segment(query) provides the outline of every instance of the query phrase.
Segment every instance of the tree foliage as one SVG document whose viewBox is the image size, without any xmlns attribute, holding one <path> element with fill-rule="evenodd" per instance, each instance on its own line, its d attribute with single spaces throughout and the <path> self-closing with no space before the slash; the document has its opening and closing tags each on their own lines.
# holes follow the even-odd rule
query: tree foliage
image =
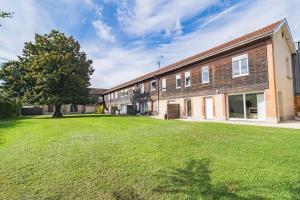
<svg viewBox="0 0 300 200">
<path fill-rule="evenodd" d="M 18 98 L 21 102 L 43 104 L 50 104 L 55 105 L 56 111 L 53 116 L 56 117 L 62 116 L 60 112 L 61 106 L 63 104 L 83 104 L 86 102 L 88 93 L 88 86 L 90 86 L 90 77 L 94 71 L 92 67 L 92 61 L 88 59 L 85 53 L 80 50 L 80 44 L 72 37 L 67 37 L 58 31 L 54 30 L 48 34 L 42 35 L 36 34 L 35 37 L 34 42 L 25 43 L 22 55 L 15 61 L 11 61 L 4 63 L 0 72 L 0 77 L 3 81 L 2 89 L 7 93 L 10 98 Z"/>
<path fill-rule="evenodd" d="M 0 11 L 0 18 L 10 18 L 14 15 L 13 14 L 12 12 L 8 12 Z M 1 27 L 1 23 L 0 25 Z"/>
<path fill-rule="evenodd" d="M 12 12 L 8 12 L 0 11 L 0 18 L 11 18 L 13 14 Z"/>
</svg>

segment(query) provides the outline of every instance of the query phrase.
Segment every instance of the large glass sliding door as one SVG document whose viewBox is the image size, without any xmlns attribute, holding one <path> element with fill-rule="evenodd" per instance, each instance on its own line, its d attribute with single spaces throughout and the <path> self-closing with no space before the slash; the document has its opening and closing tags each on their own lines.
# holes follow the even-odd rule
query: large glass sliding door
<svg viewBox="0 0 300 200">
<path fill-rule="evenodd" d="M 229 118 L 243 118 L 245 117 L 244 110 L 244 104 L 243 95 L 233 95 L 228 97 L 229 105 Z"/>
<path fill-rule="evenodd" d="M 266 120 L 265 119 L 265 104 L 264 97 L 263 93 L 253 93 L 249 94 L 245 94 L 233 95 L 228 96 L 229 114 L 229 118 L 248 119 Z"/>
</svg>

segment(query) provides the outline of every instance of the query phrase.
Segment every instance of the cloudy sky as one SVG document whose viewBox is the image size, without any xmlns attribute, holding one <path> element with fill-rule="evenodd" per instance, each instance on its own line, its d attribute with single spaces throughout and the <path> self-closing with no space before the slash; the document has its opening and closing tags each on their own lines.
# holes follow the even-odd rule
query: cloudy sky
<svg viewBox="0 0 300 200">
<path fill-rule="evenodd" d="M 1 20 L 0 35 L 0 63 L 15 58 L 20 55 L 25 41 L 33 40 L 34 33 L 44 34 L 55 28 L 69 35 L 73 35 L 80 43 L 83 49 L 94 62 L 93 66 L 95 70 L 92 79 L 92 87 L 108 88 L 158 68 L 157 60 L 160 60 L 162 66 L 169 64 L 219 44 L 283 18 L 287 18 L 295 41 L 300 39 L 300 0 L 248 0 L 242 1 L 226 0 L 55 0 L 0 0 L 0 10 L 14 12 L 14 18 Z"/>
</svg>

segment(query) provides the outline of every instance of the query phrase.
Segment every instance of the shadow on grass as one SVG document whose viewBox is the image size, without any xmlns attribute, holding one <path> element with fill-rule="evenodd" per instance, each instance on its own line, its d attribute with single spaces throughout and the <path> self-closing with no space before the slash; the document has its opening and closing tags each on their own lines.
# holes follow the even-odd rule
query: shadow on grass
<svg viewBox="0 0 300 200">
<path fill-rule="evenodd" d="M 117 191 L 113 192 L 113 197 L 117 200 L 142 200 L 142 199 L 136 191 L 131 187 L 124 187 Z"/>
<path fill-rule="evenodd" d="M 98 114 L 75 114 L 73 115 L 64 115 L 63 117 L 57 118 L 52 118 L 52 117 L 51 115 L 48 119 L 50 118 L 55 119 L 61 119 L 76 118 L 99 118 L 116 117 L 112 115 Z"/>
<path fill-rule="evenodd" d="M 212 180 L 211 175 L 212 171 L 210 169 L 210 161 L 206 159 L 202 160 L 191 160 L 187 162 L 183 168 L 175 168 L 168 171 L 162 171 L 156 175 L 163 180 L 163 184 L 157 187 L 152 191 L 162 193 L 183 193 L 187 195 L 187 199 L 197 199 L 218 200 L 222 199 L 241 200 L 251 200 L 255 199 L 260 200 L 266 199 L 259 196 L 255 196 L 243 197 L 238 195 L 234 189 L 239 187 L 235 184 L 227 183 L 222 184 L 220 183 L 216 184 L 212 184 Z"/>
<path fill-rule="evenodd" d="M 66 114 L 68 115 L 63 115 L 63 117 L 56 118 L 52 118 L 52 115 L 40 115 L 24 116 L 20 117 L 20 119 L 25 119 L 42 120 L 48 119 L 58 120 L 62 119 L 79 118 L 102 118 L 113 117 L 117 117 L 112 115 L 98 114 L 76 114 L 72 115 Z"/>
</svg>

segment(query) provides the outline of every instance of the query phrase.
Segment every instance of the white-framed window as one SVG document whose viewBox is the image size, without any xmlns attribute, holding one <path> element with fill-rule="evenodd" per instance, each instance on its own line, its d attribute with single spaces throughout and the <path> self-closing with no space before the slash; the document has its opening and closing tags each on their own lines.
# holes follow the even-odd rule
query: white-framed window
<svg viewBox="0 0 300 200">
<path fill-rule="evenodd" d="M 116 91 L 115 93 L 115 99 L 119 98 L 118 97 L 118 93 Z"/>
<path fill-rule="evenodd" d="M 185 87 L 187 87 L 191 86 L 191 76 L 190 71 L 186 72 L 185 73 Z"/>
<path fill-rule="evenodd" d="M 144 84 L 141 84 L 139 85 L 140 93 L 144 93 Z"/>
<path fill-rule="evenodd" d="M 124 96 L 128 96 L 128 89 L 125 89 L 124 92 Z"/>
<path fill-rule="evenodd" d="M 111 100 L 115 99 L 114 98 L 114 93 L 109 94 L 111 95 Z"/>
<path fill-rule="evenodd" d="M 178 74 L 176 76 L 176 89 L 181 88 L 181 76 L 182 75 Z"/>
<path fill-rule="evenodd" d="M 262 120 L 262 121 L 266 120 L 266 107 L 265 96 L 264 92 L 255 92 L 253 93 L 245 93 L 229 94 L 227 99 L 228 105 L 228 115 L 229 119 L 241 119 L 258 120 Z"/>
<path fill-rule="evenodd" d="M 233 78 L 241 76 L 249 75 L 248 57 L 248 54 L 246 54 L 232 58 L 232 74 Z"/>
<path fill-rule="evenodd" d="M 151 81 L 151 91 L 155 91 L 157 88 L 156 84 L 156 80 L 152 80 L 154 81 Z"/>
<path fill-rule="evenodd" d="M 167 85 L 166 78 L 163 78 L 162 81 L 162 91 L 166 91 L 167 87 Z"/>
<path fill-rule="evenodd" d="M 124 97 L 124 90 L 121 90 L 121 97 Z"/>
<path fill-rule="evenodd" d="M 205 67 L 203 67 L 202 70 L 202 83 L 204 84 L 205 83 L 209 83 L 209 67 L 207 66 Z"/>
</svg>

